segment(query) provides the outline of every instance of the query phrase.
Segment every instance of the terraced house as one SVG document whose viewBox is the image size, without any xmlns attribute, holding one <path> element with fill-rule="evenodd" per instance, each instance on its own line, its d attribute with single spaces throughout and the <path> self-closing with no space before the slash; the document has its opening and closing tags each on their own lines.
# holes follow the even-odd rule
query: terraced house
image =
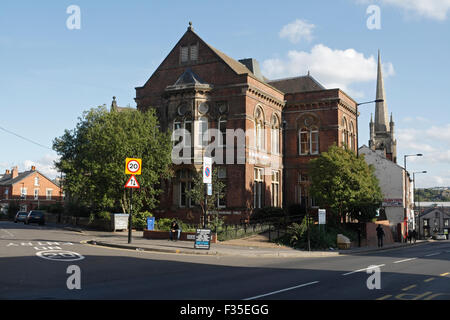
<svg viewBox="0 0 450 320">
<path fill-rule="evenodd" d="M 62 199 L 62 192 L 59 186 L 36 169 L 33 165 L 29 171 L 19 172 L 17 167 L 12 168 L 12 170 L 6 170 L 4 174 L 0 179 L 0 207 L 5 210 L 13 202 L 17 203 L 20 207 L 20 211 L 28 211 L 43 206 L 59 203 Z"/>
<path fill-rule="evenodd" d="M 176 175 L 171 181 L 163 182 L 164 192 L 157 215 L 177 217 L 184 220 L 197 221 L 198 213 L 193 202 L 186 196 L 186 192 L 192 185 L 193 172 L 201 170 L 203 157 L 209 144 L 216 140 L 218 149 L 228 146 L 232 151 L 231 161 L 225 161 L 225 150 L 213 167 L 218 169 L 219 176 L 226 184 L 225 198 L 216 204 L 229 220 L 237 221 L 249 215 L 253 209 L 268 206 L 281 207 L 296 203 L 308 208 L 314 208 L 314 200 L 309 197 L 308 190 L 307 165 L 310 160 L 326 150 L 333 144 L 346 145 L 356 152 L 356 102 L 340 89 L 326 89 L 309 74 L 287 79 L 270 80 L 262 75 L 258 62 L 252 58 L 235 60 L 204 41 L 195 33 L 191 24 L 185 33 L 144 85 L 136 88 L 136 101 L 138 110 L 143 111 L 155 108 L 162 130 L 186 129 L 189 134 L 179 140 L 189 143 L 189 152 L 183 155 L 184 162 L 176 165 Z M 216 129 L 217 136 L 212 137 L 209 129 Z M 245 132 L 244 138 L 237 132 Z"/>
</svg>

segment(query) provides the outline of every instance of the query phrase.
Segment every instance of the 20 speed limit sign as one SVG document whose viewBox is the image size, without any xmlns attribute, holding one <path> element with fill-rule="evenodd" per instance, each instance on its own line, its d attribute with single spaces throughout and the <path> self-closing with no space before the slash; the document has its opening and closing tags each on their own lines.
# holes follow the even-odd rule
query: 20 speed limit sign
<svg viewBox="0 0 450 320">
<path fill-rule="evenodd" d="M 136 158 L 126 158 L 125 174 L 132 175 L 141 175 L 142 161 L 142 159 Z"/>
</svg>

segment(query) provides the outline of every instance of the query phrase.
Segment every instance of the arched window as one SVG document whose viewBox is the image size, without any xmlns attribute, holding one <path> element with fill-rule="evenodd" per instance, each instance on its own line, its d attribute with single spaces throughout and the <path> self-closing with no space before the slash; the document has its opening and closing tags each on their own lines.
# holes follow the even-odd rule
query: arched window
<svg viewBox="0 0 450 320">
<path fill-rule="evenodd" d="M 349 146 L 348 135 L 348 125 L 347 121 L 345 117 L 343 117 L 342 124 L 342 145 Z"/>
<path fill-rule="evenodd" d="M 174 141 L 174 145 L 179 143 L 179 141 L 183 140 L 185 146 L 191 146 L 192 144 L 192 120 L 188 117 L 184 118 L 176 118 L 173 124 L 173 130 L 184 129 L 184 135 L 178 139 L 180 140 L 177 142 Z"/>
<path fill-rule="evenodd" d="M 208 129 L 208 118 L 206 117 L 201 117 L 197 119 L 198 125 L 198 129 L 197 133 L 198 135 L 197 142 L 198 146 L 206 147 L 207 146 L 209 142 Z"/>
<path fill-rule="evenodd" d="M 178 189 L 178 206 L 184 208 L 184 207 L 188 207 L 188 208 L 192 206 L 192 204 L 191 197 L 190 199 L 187 195 L 187 191 L 191 190 L 192 186 L 192 171 L 188 169 L 182 169 L 177 171 Z"/>
<path fill-rule="evenodd" d="M 259 151 L 265 149 L 265 145 L 264 132 L 265 132 L 264 127 L 264 117 L 262 109 L 258 106 L 255 111 L 255 133 L 256 147 Z"/>
<path fill-rule="evenodd" d="M 274 154 L 279 154 L 280 152 L 280 123 L 278 117 L 275 115 L 272 116 L 271 127 L 271 152 Z"/>
<path fill-rule="evenodd" d="M 219 146 L 223 146 L 222 147 L 226 146 L 226 137 L 227 121 L 226 117 L 220 117 L 218 123 L 218 128 L 220 133 L 220 137 Z"/>
<path fill-rule="evenodd" d="M 349 141 L 350 150 L 353 150 L 354 152 L 355 146 L 355 134 L 353 122 L 351 120 L 350 125 L 350 143 Z"/>
<path fill-rule="evenodd" d="M 313 126 L 309 128 L 304 127 L 300 129 L 299 134 L 299 151 L 300 155 L 314 155 L 319 153 L 319 131 L 317 127 Z"/>
<path fill-rule="evenodd" d="M 301 173 L 298 173 L 297 188 L 297 203 L 298 203 L 304 207 L 308 207 L 308 194 L 307 190 L 308 186 L 308 176 L 304 173 L 299 172 Z"/>
</svg>

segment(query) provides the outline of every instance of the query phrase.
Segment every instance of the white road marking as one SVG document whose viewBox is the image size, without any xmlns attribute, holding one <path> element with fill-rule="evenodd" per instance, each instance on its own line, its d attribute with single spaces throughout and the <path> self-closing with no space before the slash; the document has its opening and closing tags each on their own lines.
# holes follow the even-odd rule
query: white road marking
<svg viewBox="0 0 450 320">
<path fill-rule="evenodd" d="M 440 252 L 437 252 L 430 254 L 424 256 L 427 257 L 438 255 L 442 253 Z"/>
<path fill-rule="evenodd" d="M 359 272 L 366 271 L 371 269 L 381 267 L 386 265 L 384 264 L 381 265 L 373 266 L 362 269 L 357 270 L 343 274 L 343 276 L 345 276 Z"/>
<path fill-rule="evenodd" d="M 37 256 L 44 259 L 55 261 L 59 261 L 68 262 L 82 260 L 86 257 L 78 253 L 69 251 L 57 250 L 47 250 L 45 251 L 41 251 L 36 253 Z"/>
<path fill-rule="evenodd" d="M 15 237 L 12 233 L 5 229 L 0 228 L 1 231 L 5 232 L 8 236 L 13 237 Z M 1 238 L 6 238 L 6 236 L 2 236 Z"/>
<path fill-rule="evenodd" d="M 418 258 L 410 258 L 409 259 L 399 260 L 401 261 L 396 261 L 393 263 L 397 264 L 395 263 L 400 263 L 409 261 L 417 259 Z"/>
<path fill-rule="evenodd" d="M 242 300 L 252 300 L 267 296 L 272 295 L 283 292 L 299 288 L 314 284 L 319 283 L 319 281 L 315 281 L 313 282 L 312 282 L 296 286 L 280 290 L 271 292 L 264 294 L 248 298 Z"/>
</svg>

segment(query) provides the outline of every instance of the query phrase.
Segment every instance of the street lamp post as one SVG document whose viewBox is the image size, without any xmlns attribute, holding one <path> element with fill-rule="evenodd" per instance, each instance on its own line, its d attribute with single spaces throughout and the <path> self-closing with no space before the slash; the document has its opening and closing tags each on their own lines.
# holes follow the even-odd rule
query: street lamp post
<svg viewBox="0 0 450 320">
<path fill-rule="evenodd" d="M 407 181 L 407 170 L 406 161 L 407 157 L 418 156 L 423 156 L 423 154 L 419 154 L 421 153 L 417 154 L 404 155 L 404 168 L 405 172 L 404 185 L 404 221 L 407 222 Z M 406 227 L 406 232 L 408 232 L 408 225 L 409 224 L 405 223 Z"/>
<path fill-rule="evenodd" d="M 356 144 L 357 152 L 357 157 L 359 157 L 359 135 L 358 118 L 358 107 L 361 105 L 372 103 L 384 102 L 384 99 L 377 99 L 375 100 L 361 103 L 357 103 L 356 106 L 356 136 L 357 140 Z"/>
<path fill-rule="evenodd" d="M 413 180 L 414 204 L 414 208 L 416 209 L 415 202 L 416 202 L 415 198 L 416 194 L 415 189 L 415 174 L 427 173 L 427 171 L 422 171 L 418 172 L 413 172 Z M 420 200 L 419 203 L 419 208 L 416 220 L 416 226 L 418 223 L 418 233 L 419 237 L 418 237 L 420 240 L 420 216 L 419 218 L 420 212 Z M 416 211 L 418 210 L 414 210 Z M 419 197 L 418 198 L 419 200 Z"/>
</svg>

